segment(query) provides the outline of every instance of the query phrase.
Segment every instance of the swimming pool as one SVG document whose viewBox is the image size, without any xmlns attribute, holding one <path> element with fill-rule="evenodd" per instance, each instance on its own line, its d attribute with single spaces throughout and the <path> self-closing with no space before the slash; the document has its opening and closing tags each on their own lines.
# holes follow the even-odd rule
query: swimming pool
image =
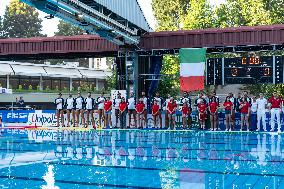
<svg viewBox="0 0 284 189">
<path fill-rule="evenodd" d="M 177 188 L 192 189 L 212 188 L 221 189 L 238 188 L 242 189 L 249 188 L 280 188 L 284 188 L 284 163 L 283 136 L 272 133 L 268 134 L 264 133 L 257 134 L 245 132 L 237 133 L 181 131 L 120 131 L 116 130 L 110 131 L 87 131 L 61 130 L 1 130 L 0 151 L 0 188 L 44 188 L 48 189 L 63 188 L 143 188 L 155 189 L 159 188 L 172 189 Z"/>
</svg>

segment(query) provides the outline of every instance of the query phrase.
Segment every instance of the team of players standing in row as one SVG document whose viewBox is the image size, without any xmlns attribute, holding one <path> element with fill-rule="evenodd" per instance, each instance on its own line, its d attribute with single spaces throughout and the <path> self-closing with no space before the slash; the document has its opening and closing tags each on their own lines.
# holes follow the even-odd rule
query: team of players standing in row
<svg viewBox="0 0 284 189">
<path fill-rule="evenodd" d="M 128 112 L 129 122 L 127 127 L 129 129 L 133 118 L 134 122 L 133 126 L 140 128 L 147 127 L 147 115 L 150 108 L 153 118 L 155 128 L 159 128 L 162 129 L 162 111 L 166 110 L 165 124 L 168 129 L 171 127 L 175 130 L 175 117 L 177 108 L 177 104 L 173 97 L 169 95 L 165 101 L 157 92 L 155 97 L 152 98 L 151 103 L 143 91 L 137 103 L 133 92 L 127 100 L 118 93 L 116 98 L 112 101 L 111 101 L 110 97 L 105 98 L 103 94 L 95 100 L 91 97 L 91 93 L 88 93 L 88 98 L 83 98 L 79 91 L 77 98 L 73 98 L 71 93 L 65 101 L 63 100 L 61 92 L 55 101 L 57 112 L 57 126 L 59 126 L 59 118 L 61 118 L 61 123 L 64 127 L 64 117 L 63 119 L 64 109 L 67 113 L 67 126 L 70 126 L 71 120 L 71 114 L 73 126 L 79 126 L 80 117 L 82 126 L 88 127 L 90 118 L 93 126 L 95 129 L 94 112 L 96 106 L 99 117 L 100 126 L 104 118 L 104 128 L 112 125 L 111 116 L 113 107 L 115 112 L 115 129 L 118 125 L 118 120 L 120 120 L 120 128 L 125 128 L 127 124 L 126 121 L 126 116 Z M 229 131 L 235 130 L 235 113 L 237 112 L 241 113 L 241 130 L 243 130 L 245 126 L 249 131 L 250 127 L 249 121 L 251 113 L 257 113 L 257 130 L 258 132 L 262 121 L 263 128 L 266 132 L 266 113 L 267 108 L 271 114 L 271 131 L 275 131 L 275 116 L 276 118 L 279 132 L 281 128 L 280 121 L 280 115 L 282 108 L 283 100 L 277 93 L 273 93 L 273 96 L 267 101 L 261 92 L 259 98 L 253 97 L 251 99 L 246 91 L 242 94 L 239 93 L 236 98 L 231 92 L 227 97 L 221 106 L 219 98 L 214 91 L 208 98 L 204 93 L 199 93 L 197 98 L 195 99 L 194 104 L 198 112 L 198 120 L 201 129 L 205 129 L 205 119 L 210 116 L 211 130 L 219 130 L 218 125 L 218 111 L 220 108 L 224 108 L 226 121 L 226 130 Z M 183 97 L 178 101 L 182 115 L 183 129 L 190 125 L 191 121 L 192 105 L 191 100 L 187 92 L 184 92 Z M 85 120 L 85 112 L 87 115 L 87 120 Z"/>
</svg>

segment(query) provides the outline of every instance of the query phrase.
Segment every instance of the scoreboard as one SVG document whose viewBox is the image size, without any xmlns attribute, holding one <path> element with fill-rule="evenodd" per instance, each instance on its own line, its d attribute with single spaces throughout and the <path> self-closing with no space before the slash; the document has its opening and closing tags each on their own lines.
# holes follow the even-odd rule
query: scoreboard
<svg viewBox="0 0 284 189">
<path fill-rule="evenodd" d="M 249 84 L 280 83 L 284 83 L 283 74 L 283 70 L 284 57 L 280 56 L 265 56 L 261 57 L 248 57 L 226 58 L 217 58 L 207 59 L 206 68 L 206 85 L 215 85 L 238 84 Z"/>
</svg>

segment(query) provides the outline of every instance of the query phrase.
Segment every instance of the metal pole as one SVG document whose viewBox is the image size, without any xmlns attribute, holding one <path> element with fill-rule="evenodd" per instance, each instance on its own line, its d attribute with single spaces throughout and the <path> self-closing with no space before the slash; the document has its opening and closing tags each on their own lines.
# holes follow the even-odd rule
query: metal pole
<svg viewBox="0 0 284 189">
<path fill-rule="evenodd" d="M 9 89 L 9 84 L 10 86 L 9 81 L 9 76 L 11 75 L 7 75 L 7 79 L 6 77 L 7 80 L 6 82 L 7 86 L 7 89 Z"/>
<path fill-rule="evenodd" d="M 113 64 L 113 74 L 115 71 L 115 83 L 116 81 L 115 85 L 115 89 L 118 90 L 118 85 L 119 87 L 118 82 L 118 74 L 117 65 L 118 57 L 116 57 Z"/>
<path fill-rule="evenodd" d="M 70 87 L 69 91 L 72 91 L 73 89 L 73 87 L 72 82 L 73 84 L 72 78 L 70 78 L 69 83 L 69 89 Z"/>
<path fill-rule="evenodd" d="M 225 64 L 224 60 L 225 61 L 223 56 L 222 61 L 222 85 L 225 85 L 225 72 L 224 74 L 225 68 L 224 70 L 225 65 L 223 64 Z"/>
<path fill-rule="evenodd" d="M 276 69 L 275 62 L 275 55 L 273 55 L 273 84 L 277 83 L 276 82 L 276 70 L 275 67 Z"/>
<path fill-rule="evenodd" d="M 129 87 L 129 85 L 128 78 L 129 80 L 128 75 L 127 60 L 127 55 L 125 55 L 125 78 L 126 92 L 126 99 L 128 99 Z"/>
<path fill-rule="evenodd" d="M 214 59 L 214 67 L 213 65 L 214 73 L 214 82 L 213 83 L 215 87 L 216 84 L 216 63 Z"/>
<path fill-rule="evenodd" d="M 134 51 L 133 56 L 133 72 L 134 86 L 133 88 L 136 100 L 138 100 L 138 95 L 139 97 L 138 90 L 139 92 L 138 87 L 139 76 L 139 72 L 138 69 L 139 71 L 138 61 L 139 57 L 136 51 L 135 53 Z"/>
<path fill-rule="evenodd" d="M 40 81 L 39 86 L 40 91 L 44 90 L 43 89 L 43 78 L 44 77 L 40 76 L 40 80 L 39 83 Z"/>
</svg>

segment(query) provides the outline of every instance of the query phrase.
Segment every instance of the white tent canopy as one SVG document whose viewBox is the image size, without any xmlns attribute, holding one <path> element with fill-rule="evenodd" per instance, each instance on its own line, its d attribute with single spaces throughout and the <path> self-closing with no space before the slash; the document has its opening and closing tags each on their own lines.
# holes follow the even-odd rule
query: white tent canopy
<svg viewBox="0 0 284 189">
<path fill-rule="evenodd" d="M 14 74 L 13 70 L 9 64 L 1 63 L 0 61 L 0 75 L 9 75 Z"/>
<path fill-rule="evenodd" d="M 48 75 L 48 76 L 53 77 L 59 77 L 76 78 L 81 78 L 82 76 L 78 70 L 79 69 L 72 68 L 68 68 L 52 67 L 47 67 L 43 68 L 45 69 Z"/>
<path fill-rule="evenodd" d="M 106 79 L 108 75 L 109 77 L 111 74 L 111 72 L 104 70 L 100 70 L 84 68 L 80 67 L 76 68 L 74 67 L 60 66 L 38 64 L 24 63 L 14 62 L 0 61 L 0 76 L 3 75 L 11 75 L 32 76 L 43 76 L 48 77 L 69 78 L 80 78 L 101 79 Z"/>
<path fill-rule="evenodd" d="M 47 74 L 45 70 L 44 70 L 42 66 L 26 65 L 20 65 L 14 64 L 16 65 L 11 65 L 15 73 L 15 75 L 33 76 L 47 76 Z"/>
<path fill-rule="evenodd" d="M 111 75 L 107 72 L 94 70 L 85 69 L 81 69 L 79 70 L 83 77 L 85 78 L 89 78 L 94 79 L 92 78 L 102 79 L 106 79 L 107 77 L 107 76 Z"/>
</svg>

